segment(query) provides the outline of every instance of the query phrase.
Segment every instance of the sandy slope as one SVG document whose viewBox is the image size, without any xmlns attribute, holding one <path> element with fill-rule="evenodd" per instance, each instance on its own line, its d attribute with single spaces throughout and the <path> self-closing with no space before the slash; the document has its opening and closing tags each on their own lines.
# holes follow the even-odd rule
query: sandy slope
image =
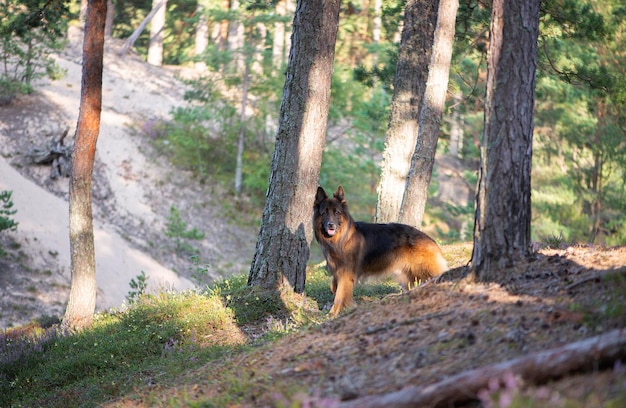
<svg viewBox="0 0 626 408">
<path fill-rule="evenodd" d="M 47 269 L 53 264 L 59 267 L 63 278 L 70 282 L 70 259 L 68 202 L 44 190 L 36 184 L 23 176 L 10 166 L 5 159 L 0 159 L 0 190 L 12 190 L 14 204 L 19 210 L 13 218 L 20 224 L 15 236 L 22 244 L 23 250 L 27 252 L 37 268 Z M 145 254 L 133 248 L 115 231 L 96 220 L 94 226 L 98 291 L 98 308 L 117 307 L 123 302 L 129 290 L 129 281 L 143 270 L 149 277 L 149 287 L 173 287 L 177 289 L 186 289 L 192 287 L 191 282 L 161 265 Z"/>
<path fill-rule="evenodd" d="M 130 243 L 128 235 L 133 235 L 122 226 L 106 225 L 101 221 L 113 217 L 127 221 L 128 229 L 132 229 L 139 225 L 160 226 L 164 221 L 155 213 L 149 199 L 155 195 L 146 189 L 163 176 L 158 167 L 141 153 L 138 141 L 129 136 L 129 125 L 154 118 L 166 118 L 171 108 L 182 103 L 182 85 L 173 78 L 172 72 L 165 74 L 159 68 L 147 66 L 132 55 L 121 61 L 115 52 L 115 44 L 107 44 L 103 84 L 103 105 L 101 126 L 97 149 L 97 162 L 101 164 L 98 170 L 106 179 L 107 191 L 100 194 L 115 205 L 95 207 L 96 220 L 94 224 L 98 283 L 98 309 L 120 306 L 129 291 L 129 281 L 144 270 L 149 277 L 148 288 L 174 287 L 179 290 L 192 287 L 191 282 L 159 263 Z M 79 110 L 81 79 L 81 32 L 75 28 L 70 30 L 70 44 L 63 54 L 57 56 L 57 63 L 68 72 L 62 79 L 45 84 L 38 90 L 38 97 L 55 105 L 55 112 L 35 112 L 35 98 L 24 97 L 21 111 L 14 107 L 0 107 L 0 142 L 0 190 L 12 190 L 15 207 L 18 211 L 14 217 L 19 223 L 18 231 L 11 234 L 30 258 L 31 268 L 53 271 L 54 276 L 69 284 L 70 278 L 70 262 L 67 189 L 67 180 L 52 182 L 56 195 L 41 187 L 41 178 L 26 173 L 18 155 L 25 155 L 25 142 L 40 143 L 44 133 L 59 133 L 66 127 L 70 128 L 70 135 L 74 134 Z M 66 298 L 65 293 L 57 293 L 60 299 Z M 7 315 L 7 310 L 0 310 L 0 315 Z M 10 324 L 21 323 L 19 318 Z M 19 149 L 9 146 L 21 144 Z M 0 270 L 0 276 L 9 272 Z"/>
</svg>

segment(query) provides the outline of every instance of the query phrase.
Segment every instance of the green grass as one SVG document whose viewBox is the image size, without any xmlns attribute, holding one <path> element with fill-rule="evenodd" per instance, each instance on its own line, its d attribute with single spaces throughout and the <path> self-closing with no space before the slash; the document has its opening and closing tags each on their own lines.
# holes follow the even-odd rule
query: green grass
<svg viewBox="0 0 626 408">
<path fill-rule="evenodd" d="M 10 333 L 0 338 L 0 406 L 20 405 L 29 406 L 82 406 L 86 401 L 95 404 L 120 396 L 138 386 L 165 376 L 173 376 L 202 361 L 220 356 L 229 350 L 221 346 L 198 347 L 199 339 L 219 329 L 224 329 L 232 318 L 232 312 L 222 306 L 219 299 L 190 292 L 175 294 L 164 293 L 154 296 L 144 296 L 125 312 L 98 314 L 91 328 L 76 334 L 64 335 L 55 328 L 33 331 L 27 337 L 14 337 Z"/>
<path fill-rule="evenodd" d="M 180 376 L 211 361 L 244 352 L 252 346 L 271 342 L 293 331 L 325 321 L 328 317 L 326 312 L 319 310 L 333 301 L 329 286 L 330 278 L 320 264 L 309 269 L 305 294 L 268 292 L 246 286 L 247 276 L 237 276 L 220 281 L 203 292 L 165 293 L 139 296 L 126 310 L 97 314 L 93 326 L 81 332 L 70 334 L 60 333 L 56 325 L 49 327 L 53 319 L 47 316 L 46 323 L 34 322 L 27 326 L 0 333 L 0 406 L 78 407 L 98 405 L 133 393 L 149 385 L 174 384 Z M 380 297 L 400 290 L 391 280 L 379 283 L 359 285 L 355 291 L 355 299 L 360 300 Z M 243 340 L 243 328 L 254 326 L 259 336 Z M 217 406 L 227 405 L 237 398 L 233 398 Z"/>
</svg>

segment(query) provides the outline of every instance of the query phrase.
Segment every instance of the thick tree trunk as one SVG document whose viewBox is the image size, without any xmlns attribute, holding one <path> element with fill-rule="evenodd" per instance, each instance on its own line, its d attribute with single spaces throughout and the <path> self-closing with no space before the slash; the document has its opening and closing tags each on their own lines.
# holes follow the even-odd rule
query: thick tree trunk
<svg viewBox="0 0 626 408">
<path fill-rule="evenodd" d="M 262 223 L 248 280 L 248 285 L 258 285 L 272 289 L 289 286 L 297 292 L 304 291 L 306 264 L 309 254 L 309 245 L 312 239 L 312 208 L 318 184 L 330 99 L 330 89 L 339 16 L 340 0 L 300 0 L 297 4 L 293 27 L 293 45 L 290 52 L 280 111 L 278 131 L 271 168 L 269 186 L 262 219 Z"/>
<path fill-rule="evenodd" d="M 488 66 L 484 132 L 482 140 L 474 231 L 474 246 L 471 263 L 476 278 L 483 281 L 496 280 L 505 268 L 517 261 L 526 259 L 530 255 L 531 187 L 531 172 L 534 98 L 536 73 L 538 29 L 540 0 L 493 0 L 488 57 Z"/>
<path fill-rule="evenodd" d="M 435 31 L 439 1 L 415 0 L 408 0 L 406 4 L 402 34 L 394 83 L 394 92 L 391 104 L 391 111 L 381 167 L 381 177 L 379 185 L 376 213 L 376 222 L 398 222 L 412 155 L 415 147 L 418 132 L 420 108 L 425 90 Z"/>
<path fill-rule="evenodd" d="M 163 47 L 164 33 L 166 18 L 167 0 L 153 0 L 152 4 L 153 8 L 157 8 L 157 10 L 153 17 L 151 22 L 149 47 L 148 51 L 147 62 L 152 65 L 161 66 L 163 59 Z M 158 5 L 162 2 L 161 6 Z"/>
<path fill-rule="evenodd" d="M 545 351 L 538 352 L 509 361 L 464 372 L 432 385 L 411 387 L 389 394 L 361 398 L 339 404 L 339 408 L 364 408 L 383 407 L 390 408 L 413 407 L 447 407 L 477 399 L 478 392 L 488 388 L 489 382 L 501 378 L 510 373 L 522 377 L 525 383 L 542 384 L 552 379 L 556 379 L 572 372 L 595 370 L 599 367 L 606 366 L 626 357 L 626 329 L 619 329 L 602 335 Z"/>
<path fill-rule="evenodd" d="M 419 127 L 417 140 L 412 158 L 399 218 L 400 222 L 413 226 L 420 229 L 427 199 L 429 186 L 433 169 L 438 138 L 445 104 L 454 39 L 456 14 L 459 5 L 458 0 L 440 0 L 432 56 L 428 70 L 428 78 L 421 108 Z"/>
<path fill-rule="evenodd" d="M 63 321 L 63 327 L 70 329 L 80 329 L 91 325 L 96 303 L 96 280 L 94 240 L 91 196 L 92 186 L 92 174 L 101 115 L 104 32 L 107 4 L 107 0 L 89 0 L 86 16 L 85 34 L 83 46 L 83 64 L 80 108 L 74 150 L 69 196 L 70 247 L 71 253 L 71 284 L 69 300 Z"/>
</svg>

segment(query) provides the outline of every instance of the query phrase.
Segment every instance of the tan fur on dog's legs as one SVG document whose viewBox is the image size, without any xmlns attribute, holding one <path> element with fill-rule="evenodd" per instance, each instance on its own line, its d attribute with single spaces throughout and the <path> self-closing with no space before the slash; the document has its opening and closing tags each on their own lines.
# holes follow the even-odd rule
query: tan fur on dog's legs
<svg viewBox="0 0 626 408">
<path fill-rule="evenodd" d="M 333 278 L 333 285 L 336 281 L 336 287 L 335 296 L 334 300 L 333 305 L 330 311 L 331 316 L 337 316 L 343 309 L 348 307 L 352 305 L 353 301 L 353 290 L 355 283 L 355 278 L 351 274 L 347 274 L 338 278 Z"/>
</svg>

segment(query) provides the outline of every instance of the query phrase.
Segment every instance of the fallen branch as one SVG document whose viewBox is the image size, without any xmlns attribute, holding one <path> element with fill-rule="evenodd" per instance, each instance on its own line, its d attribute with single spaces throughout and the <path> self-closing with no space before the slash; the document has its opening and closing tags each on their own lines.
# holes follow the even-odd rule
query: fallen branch
<svg viewBox="0 0 626 408">
<path fill-rule="evenodd" d="M 65 129 L 65 130 L 58 141 L 53 141 L 43 148 L 33 148 L 28 154 L 28 156 L 34 164 L 41 165 L 51 165 L 52 167 L 50 178 L 55 179 L 61 177 L 69 177 L 71 170 L 71 157 L 73 149 L 73 145 L 65 146 L 64 141 L 67 136 L 69 131 L 69 127 Z"/>
<path fill-rule="evenodd" d="M 564 288 L 568 291 L 576 287 L 592 281 L 599 281 L 604 280 L 611 276 L 616 275 L 626 275 L 626 267 L 621 267 L 623 268 L 604 270 L 599 272 L 594 275 L 573 283 Z"/>
<path fill-rule="evenodd" d="M 359 408 L 380 407 L 395 408 L 420 406 L 427 407 L 449 406 L 455 403 L 476 400 L 479 391 L 487 388 L 490 379 L 503 377 L 505 373 L 510 372 L 517 376 L 521 376 L 527 383 L 541 384 L 572 372 L 596 369 L 626 357 L 626 329 L 622 328 L 591 338 L 548 350 L 534 353 L 520 358 L 464 372 L 437 383 L 427 386 L 412 386 L 390 394 L 368 396 L 340 403 L 339 408 Z"/>
</svg>

